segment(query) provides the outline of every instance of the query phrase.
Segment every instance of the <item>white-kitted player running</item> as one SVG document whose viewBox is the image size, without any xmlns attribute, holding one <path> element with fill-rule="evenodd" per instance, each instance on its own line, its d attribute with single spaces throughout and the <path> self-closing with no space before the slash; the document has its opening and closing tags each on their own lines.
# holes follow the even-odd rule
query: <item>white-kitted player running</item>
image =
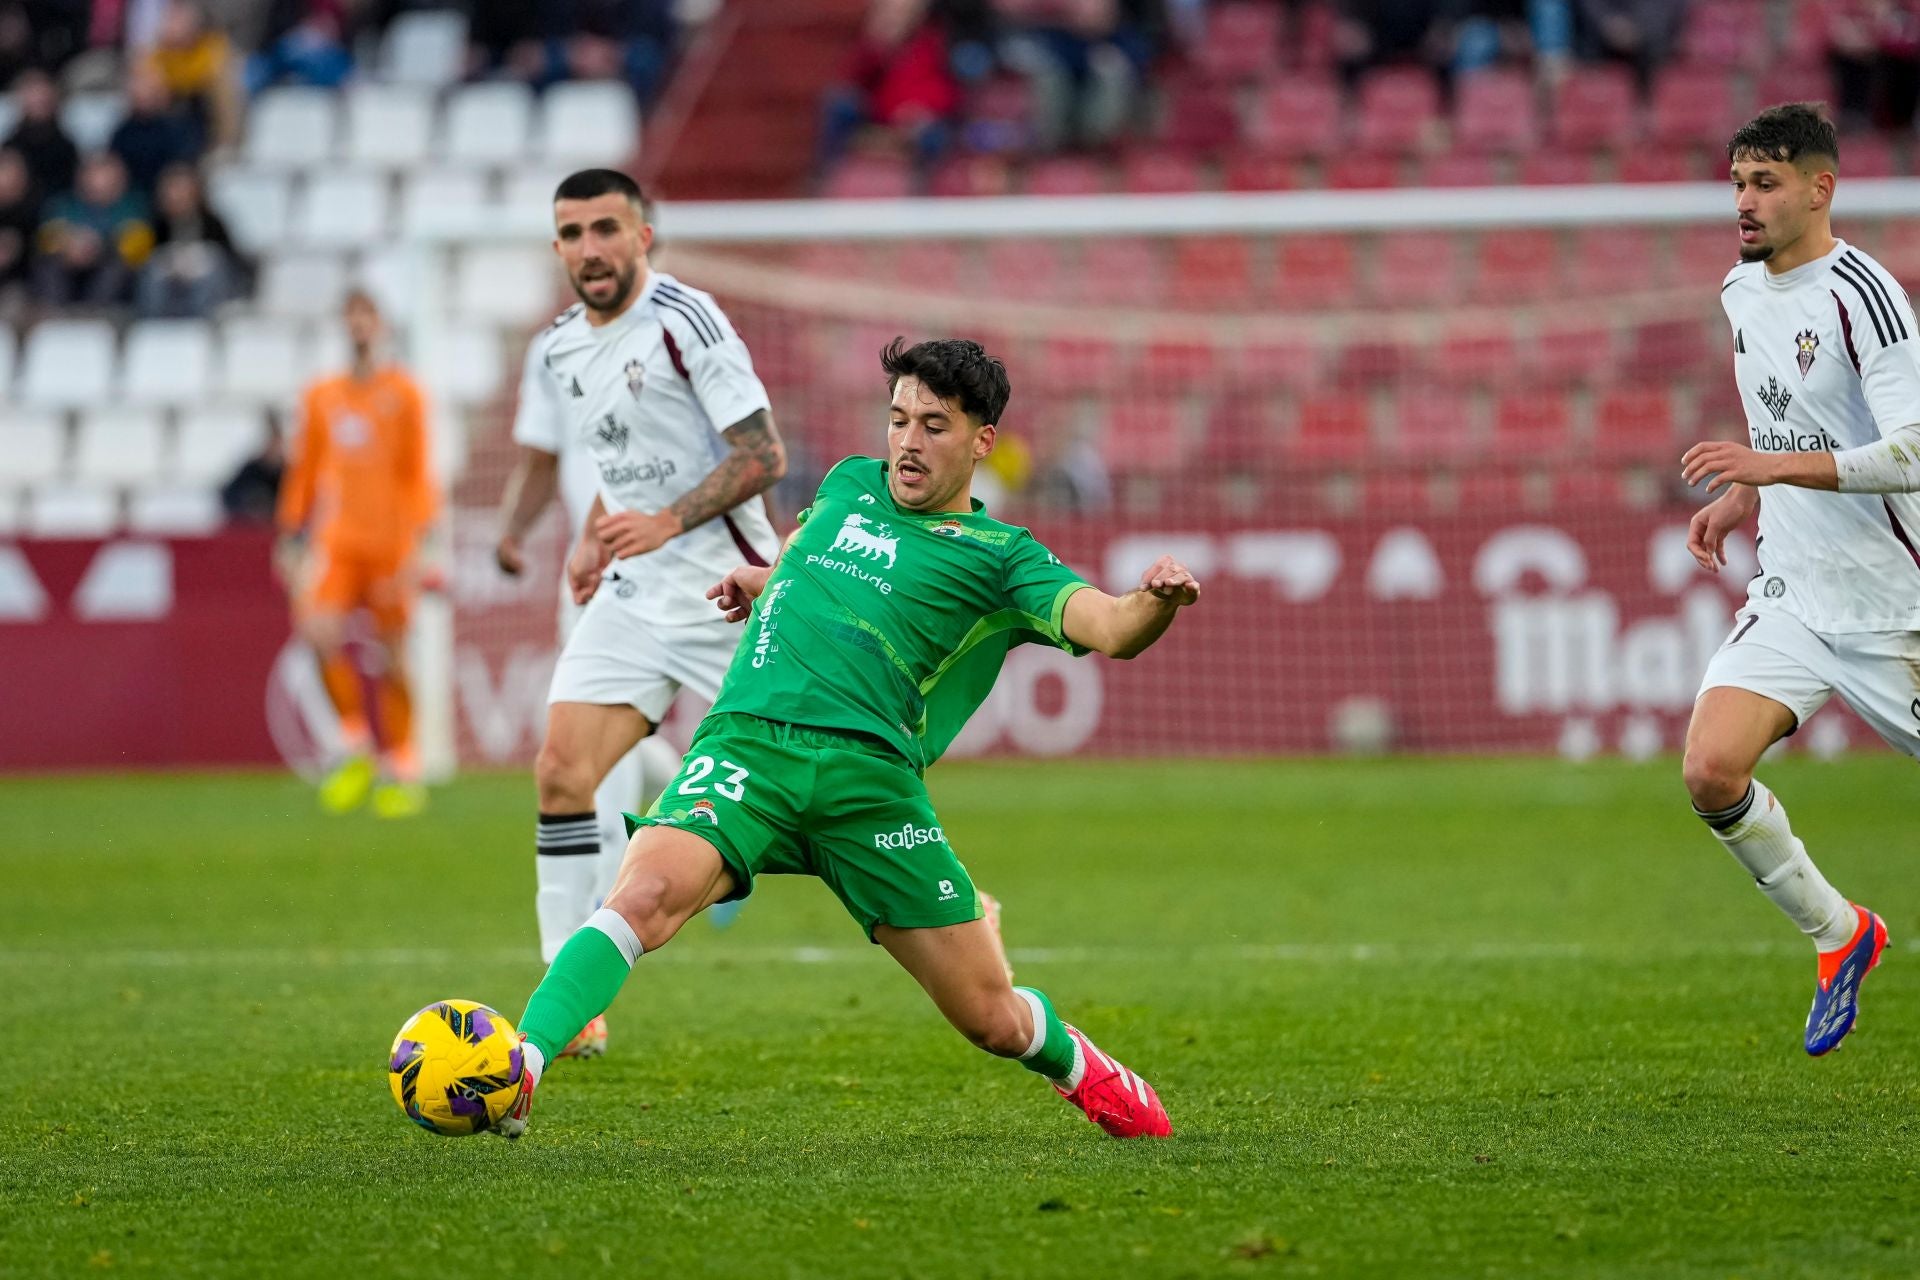
<svg viewBox="0 0 1920 1280">
<path fill-rule="evenodd" d="M 546 737 L 536 762 L 538 910 L 543 956 L 548 962 L 594 907 L 603 837 L 594 796 L 612 768 L 658 725 L 682 687 L 713 697 L 740 637 L 712 608 L 705 591 L 741 562 L 768 564 L 779 546 L 759 496 L 785 474 L 785 451 L 746 347 L 712 298 L 648 267 L 653 232 L 641 188 L 623 172 L 595 168 L 569 176 L 555 191 L 555 248 L 581 301 L 534 340 L 533 352 L 566 434 L 556 454 L 587 458 L 596 487 L 566 567 L 571 598 L 585 608 L 565 640 L 550 689 Z M 503 568 L 518 563 L 518 541 L 533 517 L 517 518 L 531 497 L 524 485 L 511 498 L 499 558 Z M 606 1023 L 597 1018 L 568 1049 L 588 1057 L 605 1049 Z M 607 832 L 624 853 L 624 832 Z"/>
<path fill-rule="evenodd" d="M 1920 704 L 1913 678 L 1920 664 L 1920 422 L 1920 325 L 1901 286 L 1866 254 L 1833 237 L 1829 223 L 1839 158 L 1835 130 L 1816 103 L 1773 106 L 1736 132 L 1729 146 L 1742 262 L 1727 275 L 1721 296 L 1732 330 L 1735 373 L 1753 444 L 1698 443 L 1682 459 L 1686 481 L 1727 491 L 1693 518 L 1689 549 L 1710 572 L 1725 562 L 1724 539 L 1759 507 L 1758 569 L 1729 637 L 1709 664 L 1689 729 L 1683 774 L 1696 811 L 1771 900 L 1811 937 L 1818 953 L 1817 988 L 1805 1030 L 1805 1051 L 1816 1056 L 1835 1048 L 1855 1024 L 1859 986 L 1886 946 L 1887 931 L 1879 916 L 1840 895 L 1813 864 L 1776 797 L 1751 775 L 1764 750 L 1797 728 L 1835 692 L 1897 750 L 1920 756 Z"/>
</svg>

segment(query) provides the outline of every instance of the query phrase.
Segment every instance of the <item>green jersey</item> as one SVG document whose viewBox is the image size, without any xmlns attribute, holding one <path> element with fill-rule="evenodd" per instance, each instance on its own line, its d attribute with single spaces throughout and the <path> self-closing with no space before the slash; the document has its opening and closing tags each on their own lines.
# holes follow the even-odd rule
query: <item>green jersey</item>
<svg viewBox="0 0 1920 1280">
<path fill-rule="evenodd" d="M 977 499 L 970 512 L 913 512 L 897 507 L 888 488 L 886 462 L 857 456 L 841 462 L 826 476 L 756 605 L 712 712 L 743 714 L 789 724 L 866 734 L 886 741 L 920 771 L 941 755 L 991 689 L 1007 653 L 1014 645 L 1035 640 L 1084 654 L 1064 636 L 1061 622 L 1068 597 L 1088 584 L 1024 530 L 989 518 Z"/>
</svg>

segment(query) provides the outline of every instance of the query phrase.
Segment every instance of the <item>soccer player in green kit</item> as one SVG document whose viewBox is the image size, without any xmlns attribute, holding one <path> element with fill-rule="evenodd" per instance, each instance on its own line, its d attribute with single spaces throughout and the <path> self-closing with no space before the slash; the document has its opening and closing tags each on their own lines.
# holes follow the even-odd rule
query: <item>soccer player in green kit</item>
<svg viewBox="0 0 1920 1280">
<path fill-rule="evenodd" d="M 1012 986 L 972 881 L 946 839 L 921 777 L 985 698 L 1010 647 L 1028 641 L 1127 659 L 1143 652 L 1200 593 L 1196 579 L 1169 556 L 1147 568 L 1137 589 L 1117 598 L 1094 589 L 1023 530 L 991 519 L 970 493 L 974 467 L 993 450 L 997 423 L 1011 393 L 1004 366 L 972 341 L 938 340 L 907 347 L 897 339 L 880 357 L 891 391 L 886 459 L 851 457 L 831 470 L 773 567 L 739 567 L 708 593 L 730 621 L 751 620 L 722 686 L 675 779 L 636 828 L 611 895 L 561 949 L 522 1018 L 525 1069 L 516 1102 L 496 1129 L 510 1139 L 524 1133 L 541 1071 L 583 1026 L 609 1006 L 640 956 L 663 945 L 698 911 L 749 894 L 757 874 L 810 874 L 823 880 L 867 931 L 914 977 L 956 1029 L 989 1054 L 1020 1060 L 1113 1137 L 1168 1136 L 1171 1124 L 1152 1087 L 1059 1018 L 1040 991 Z"/>
</svg>

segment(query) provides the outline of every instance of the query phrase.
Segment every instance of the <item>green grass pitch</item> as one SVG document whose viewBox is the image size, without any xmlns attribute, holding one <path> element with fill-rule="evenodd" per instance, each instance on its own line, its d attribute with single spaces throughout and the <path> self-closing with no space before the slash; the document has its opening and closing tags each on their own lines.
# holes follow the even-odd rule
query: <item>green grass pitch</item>
<svg viewBox="0 0 1920 1280">
<path fill-rule="evenodd" d="M 946 827 L 982 885 L 1003 896 L 1019 976 L 1158 1086 L 1178 1133 L 1165 1144 L 1108 1142 L 1025 1071 L 968 1048 L 814 882 L 772 879 L 729 932 L 699 922 L 641 965 L 611 1013 L 611 1056 L 552 1070 L 526 1141 L 435 1139 L 403 1121 L 387 1093 L 382 1060 L 404 1016 L 440 996 L 481 998 L 517 1018 L 534 983 L 530 783 L 522 776 L 474 776 L 440 792 L 426 821 L 323 820 L 299 783 L 271 776 L 0 780 L 0 1022 L 8 1052 L 0 1109 L 0 1275 L 905 1276 L 1910 1277 L 1919 1274 L 1920 877 L 1911 764 L 1871 754 L 1831 765 L 1790 758 L 1763 771 L 1835 882 L 1887 916 L 1895 945 L 1867 987 L 1862 1028 L 1829 1060 L 1809 1061 L 1798 1047 L 1814 969 L 1808 949 L 1688 813 L 1675 766 L 1498 761 L 950 765 L 932 776 Z"/>
</svg>

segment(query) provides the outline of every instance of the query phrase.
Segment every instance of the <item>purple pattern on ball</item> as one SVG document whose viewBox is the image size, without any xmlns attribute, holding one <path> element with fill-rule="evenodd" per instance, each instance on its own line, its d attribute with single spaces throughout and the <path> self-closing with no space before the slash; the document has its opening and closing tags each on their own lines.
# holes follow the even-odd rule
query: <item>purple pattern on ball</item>
<svg viewBox="0 0 1920 1280">
<path fill-rule="evenodd" d="M 509 1061 L 508 1085 L 516 1085 L 520 1082 L 523 1072 L 523 1055 L 521 1047 L 517 1045 L 510 1050 Z"/>
<path fill-rule="evenodd" d="M 465 1096 L 452 1087 L 447 1090 L 448 1109 L 450 1114 L 459 1117 L 471 1117 L 484 1115 L 486 1111 L 485 1103 L 480 1099 Z"/>
<path fill-rule="evenodd" d="M 491 1012 L 484 1008 L 475 1008 L 470 1015 L 472 1020 L 473 1038 L 475 1042 L 491 1036 L 494 1030 Z"/>
<path fill-rule="evenodd" d="M 401 1072 L 406 1066 L 419 1051 L 421 1047 L 420 1043 L 412 1040 L 402 1040 L 395 1046 L 390 1063 L 390 1072 Z"/>
</svg>

